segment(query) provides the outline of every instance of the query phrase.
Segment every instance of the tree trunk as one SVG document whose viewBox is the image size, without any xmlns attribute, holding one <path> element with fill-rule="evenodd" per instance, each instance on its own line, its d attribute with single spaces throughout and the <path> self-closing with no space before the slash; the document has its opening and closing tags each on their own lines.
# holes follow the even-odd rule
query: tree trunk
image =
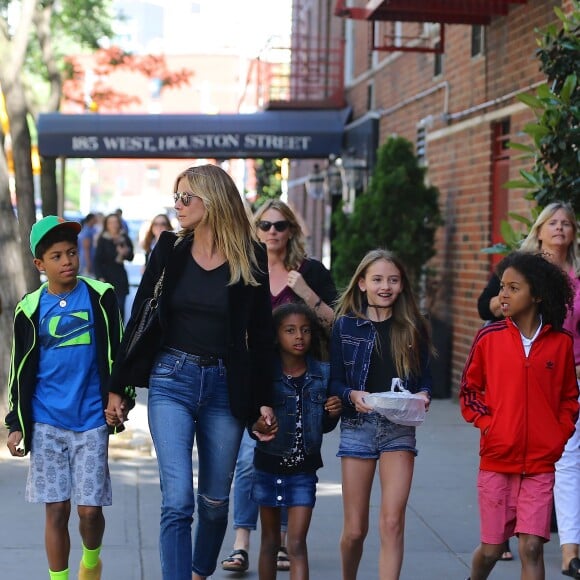
<svg viewBox="0 0 580 580">
<path fill-rule="evenodd" d="M 8 381 L 8 375 L 13 329 L 12 324 L 15 306 L 25 293 L 26 287 L 22 266 L 21 249 L 18 232 L 18 224 L 12 208 L 9 189 L 8 170 L 5 156 L 0 147 L 0 247 L 2 251 L 2 258 L 0 262 L 0 295 L 2 310 L 0 314 L 0 418 L 3 420 L 7 410 L 6 386 Z M 27 242 L 28 262 L 30 262 L 30 253 Z"/>
<path fill-rule="evenodd" d="M 7 87 L 3 87 L 12 140 L 12 146 L 14 165 L 16 198 L 18 213 L 18 223 L 21 241 L 20 250 L 26 284 L 28 291 L 36 289 L 39 284 L 39 273 L 33 265 L 28 241 L 31 228 L 36 220 L 33 174 L 31 156 L 31 138 L 27 120 L 26 99 L 21 81 L 18 79 Z"/>
</svg>

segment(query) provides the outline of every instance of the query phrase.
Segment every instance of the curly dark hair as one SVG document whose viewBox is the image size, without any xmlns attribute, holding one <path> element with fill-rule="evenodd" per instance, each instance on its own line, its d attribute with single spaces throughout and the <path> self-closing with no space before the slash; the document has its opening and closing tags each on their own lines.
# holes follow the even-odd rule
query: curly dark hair
<svg viewBox="0 0 580 580">
<path fill-rule="evenodd" d="M 315 313 L 309 306 L 300 302 L 295 303 L 285 303 L 275 308 L 272 313 L 275 331 L 276 335 L 285 318 L 294 314 L 303 314 L 307 319 L 311 328 L 311 344 L 309 354 L 315 359 L 320 361 L 327 359 L 327 355 L 324 338 L 324 330 Z"/>
<path fill-rule="evenodd" d="M 574 292 L 568 274 L 559 267 L 546 259 L 544 255 L 518 251 L 508 254 L 498 265 L 496 271 L 500 280 L 506 269 L 512 268 L 521 274 L 529 284 L 532 296 L 540 300 L 539 309 L 544 323 L 550 323 L 555 329 L 560 330 L 569 310 L 573 308 Z"/>
</svg>

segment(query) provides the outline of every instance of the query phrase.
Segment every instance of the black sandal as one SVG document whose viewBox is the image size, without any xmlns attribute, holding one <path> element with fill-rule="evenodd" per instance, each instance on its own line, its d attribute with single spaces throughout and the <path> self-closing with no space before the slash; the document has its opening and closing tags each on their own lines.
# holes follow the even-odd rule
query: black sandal
<svg viewBox="0 0 580 580">
<path fill-rule="evenodd" d="M 576 557 L 571 559 L 569 563 L 568 568 L 564 570 L 562 570 L 562 574 L 573 578 L 580 578 L 580 559 Z"/>
<path fill-rule="evenodd" d="M 229 555 L 226 559 L 222 560 L 221 565 L 223 570 L 227 571 L 238 572 L 243 572 L 247 571 L 249 567 L 249 563 L 248 552 L 242 549 L 234 549 Z"/>
<path fill-rule="evenodd" d="M 277 571 L 290 571 L 290 561 L 288 555 L 287 548 L 284 546 L 280 546 L 278 550 L 277 559 Z"/>
</svg>

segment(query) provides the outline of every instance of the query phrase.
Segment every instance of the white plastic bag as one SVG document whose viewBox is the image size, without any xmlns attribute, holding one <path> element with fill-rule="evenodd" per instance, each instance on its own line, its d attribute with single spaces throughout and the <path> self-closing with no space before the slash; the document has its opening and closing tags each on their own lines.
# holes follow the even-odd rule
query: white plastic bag
<svg viewBox="0 0 580 580">
<path fill-rule="evenodd" d="M 403 387 L 403 383 L 400 378 L 393 378 L 391 384 L 391 389 L 385 392 L 368 394 L 364 399 L 365 403 L 394 423 L 409 426 L 418 426 L 422 424 L 426 416 L 425 401 L 424 397 L 420 395 L 412 393 Z"/>
</svg>

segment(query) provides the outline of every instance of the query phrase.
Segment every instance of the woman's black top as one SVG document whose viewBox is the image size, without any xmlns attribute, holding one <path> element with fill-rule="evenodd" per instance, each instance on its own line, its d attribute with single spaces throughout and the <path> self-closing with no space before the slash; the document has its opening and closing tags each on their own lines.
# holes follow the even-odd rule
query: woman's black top
<svg viewBox="0 0 580 580">
<path fill-rule="evenodd" d="M 227 351 L 226 344 L 228 317 L 228 284 L 230 273 L 227 263 L 211 270 L 204 270 L 192 257 L 186 261 L 184 270 L 176 285 L 174 292 L 168 297 L 169 303 L 167 327 L 168 331 L 164 345 L 194 355 L 213 355 L 223 359 Z"/>
<path fill-rule="evenodd" d="M 480 318 L 485 321 L 496 321 L 501 319 L 504 317 L 495 317 L 491 311 L 489 305 L 491 299 L 499 294 L 500 288 L 500 278 L 495 274 L 493 274 L 478 299 L 477 306 Z"/>
</svg>

